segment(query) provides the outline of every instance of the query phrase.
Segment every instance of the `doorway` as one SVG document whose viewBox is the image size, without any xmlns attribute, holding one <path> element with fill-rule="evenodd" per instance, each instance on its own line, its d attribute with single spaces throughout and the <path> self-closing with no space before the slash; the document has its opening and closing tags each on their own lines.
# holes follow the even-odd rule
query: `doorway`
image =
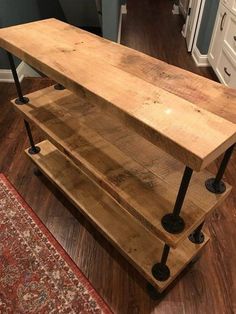
<svg viewBox="0 0 236 314">
<path fill-rule="evenodd" d="M 184 26 L 184 31 L 182 32 L 183 36 L 186 38 L 187 52 L 191 52 L 196 41 L 196 37 L 197 37 L 201 21 L 202 14 L 205 2 L 205 0 L 180 0 L 179 3 L 180 10 L 183 15 L 186 11 L 187 12 L 185 25 Z"/>
</svg>

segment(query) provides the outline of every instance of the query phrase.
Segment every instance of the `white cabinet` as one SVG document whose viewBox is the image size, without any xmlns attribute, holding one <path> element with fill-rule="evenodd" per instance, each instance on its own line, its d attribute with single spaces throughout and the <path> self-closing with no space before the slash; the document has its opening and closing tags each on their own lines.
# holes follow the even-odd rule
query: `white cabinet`
<svg viewBox="0 0 236 314">
<path fill-rule="evenodd" d="M 236 0 L 222 0 L 219 7 L 216 20 L 211 42 L 208 55 L 209 62 L 215 71 L 220 81 L 224 84 L 230 87 L 236 88 Z"/>
</svg>

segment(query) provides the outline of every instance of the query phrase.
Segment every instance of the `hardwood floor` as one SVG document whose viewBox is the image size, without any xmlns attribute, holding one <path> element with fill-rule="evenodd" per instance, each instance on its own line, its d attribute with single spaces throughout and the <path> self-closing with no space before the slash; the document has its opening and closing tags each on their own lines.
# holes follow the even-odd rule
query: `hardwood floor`
<svg viewBox="0 0 236 314">
<path fill-rule="evenodd" d="M 210 67 L 202 68 L 196 67 L 193 58 L 187 52 L 185 40 L 181 34 L 182 27 L 184 23 L 182 16 L 172 14 L 173 0 L 142 0 L 138 1 L 132 0 L 128 0 L 127 6 L 128 14 L 123 16 L 122 43 L 127 46 L 143 52 L 166 62 L 212 79 L 217 80 L 216 76 Z"/>
<path fill-rule="evenodd" d="M 235 187 L 230 197 L 226 201 L 208 220 L 206 228 L 211 236 L 211 240 L 200 260 L 193 265 L 161 301 L 156 302 L 150 299 L 146 291 L 146 282 L 129 264 L 78 212 L 53 186 L 45 177 L 33 175 L 34 167 L 22 151 L 29 146 L 22 120 L 19 115 L 15 113 L 9 101 L 16 96 L 14 85 L 0 83 L 0 171 L 6 175 L 81 269 L 98 291 L 117 314 L 152 314 L 209 313 L 236 313 L 236 227 L 236 202 Z M 213 79 L 216 79 L 210 68 L 196 68 L 192 59 L 186 52 L 185 43 L 180 34 L 182 23 L 180 16 L 171 16 L 172 1 L 166 0 L 128 0 L 128 15 L 124 19 L 122 43 L 168 62 Z M 22 86 L 25 94 L 43 88 L 53 83 L 49 80 L 43 79 L 25 79 Z M 236 186 L 236 154 L 234 154 L 226 174 L 226 178 L 229 183 Z M 43 136 L 33 127 L 33 134 L 36 142 L 42 140 Z M 213 164 L 210 168 L 215 171 L 217 166 Z"/>
</svg>

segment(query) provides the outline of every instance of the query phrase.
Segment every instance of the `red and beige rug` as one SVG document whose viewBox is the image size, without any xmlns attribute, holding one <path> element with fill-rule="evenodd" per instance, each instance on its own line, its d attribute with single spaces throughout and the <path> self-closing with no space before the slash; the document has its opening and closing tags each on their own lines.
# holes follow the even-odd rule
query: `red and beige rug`
<svg viewBox="0 0 236 314">
<path fill-rule="evenodd" d="M 85 314 L 112 313 L 108 307 L 74 263 L 59 244 L 53 237 L 48 230 L 11 185 L 4 175 L 0 174 L 0 313 L 32 313 L 36 314 L 45 313 L 81 313 Z"/>
</svg>

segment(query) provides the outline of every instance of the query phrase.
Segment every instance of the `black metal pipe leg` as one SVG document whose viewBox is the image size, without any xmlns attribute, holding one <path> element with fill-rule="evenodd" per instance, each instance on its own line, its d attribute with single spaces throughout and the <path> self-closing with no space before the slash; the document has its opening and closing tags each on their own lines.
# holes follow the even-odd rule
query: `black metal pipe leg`
<svg viewBox="0 0 236 314">
<path fill-rule="evenodd" d="M 36 154 L 40 152 L 40 148 L 36 146 L 35 146 L 32 135 L 29 123 L 25 120 L 24 121 L 24 122 L 27 133 L 29 140 L 31 146 L 28 151 L 31 154 Z"/>
<path fill-rule="evenodd" d="M 36 167 L 35 167 L 33 171 L 36 177 L 37 176 L 38 177 L 42 175 L 42 173 L 40 169 Z"/>
<path fill-rule="evenodd" d="M 162 219 L 162 225 L 164 229 L 170 233 L 175 234 L 181 233 L 184 229 L 185 227 L 185 223 L 180 214 L 189 185 L 192 175 L 193 171 L 190 167 L 186 167 L 183 175 L 179 190 L 174 208 L 172 213 L 165 215 Z"/>
<path fill-rule="evenodd" d="M 228 164 L 233 152 L 235 144 L 234 144 L 226 151 L 215 178 L 211 178 L 207 180 L 206 179 L 205 185 L 208 190 L 213 193 L 217 194 L 221 194 L 225 192 L 226 190 L 226 186 L 222 179 Z"/>
<path fill-rule="evenodd" d="M 190 237 L 188 237 L 190 241 L 196 244 L 200 244 L 204 242 L 205 238 L 203 232 L 202 233 L 202 228 L 204 224 L 204 223 L 205 222 L 201 223 L 195 231 L 188 236 Z"/>
<path fill-rule="evenodd" d="M 18 97 L 15 102 L 16 104 L 20 105 L 25 104 L 29 102 L 29 99 L 26 97 L 24 97 L 22 92 L 21 87 L 18 76 L 15 65 L 13 57 L 9 52 L 7 52 L 8 58 L 14 80 L 18 96 Z"/>
<path fill-rule="evenodd" d="M 158 290 L 152 285 L 153 284 L 147 283 L 146 290 L 147 288 L 147 293 L 148 293 L 152 300 L 156 301 L 159 300 L 164 297 L 166 293 L 165 291 L 160 293 L 161 292 L 156 291 Z"/>
<path fill-rule="evenodd" d="M 170 272 L 169 268 L 166 264 L 170 249 L 170 247 L 166 244 L 165 243 L 162 255 L 161 261 L 153 266 L 152 269 L 152 273 L 155 278 L 159 281 L 166 281 L 170 276 Z"/>
</svg>

